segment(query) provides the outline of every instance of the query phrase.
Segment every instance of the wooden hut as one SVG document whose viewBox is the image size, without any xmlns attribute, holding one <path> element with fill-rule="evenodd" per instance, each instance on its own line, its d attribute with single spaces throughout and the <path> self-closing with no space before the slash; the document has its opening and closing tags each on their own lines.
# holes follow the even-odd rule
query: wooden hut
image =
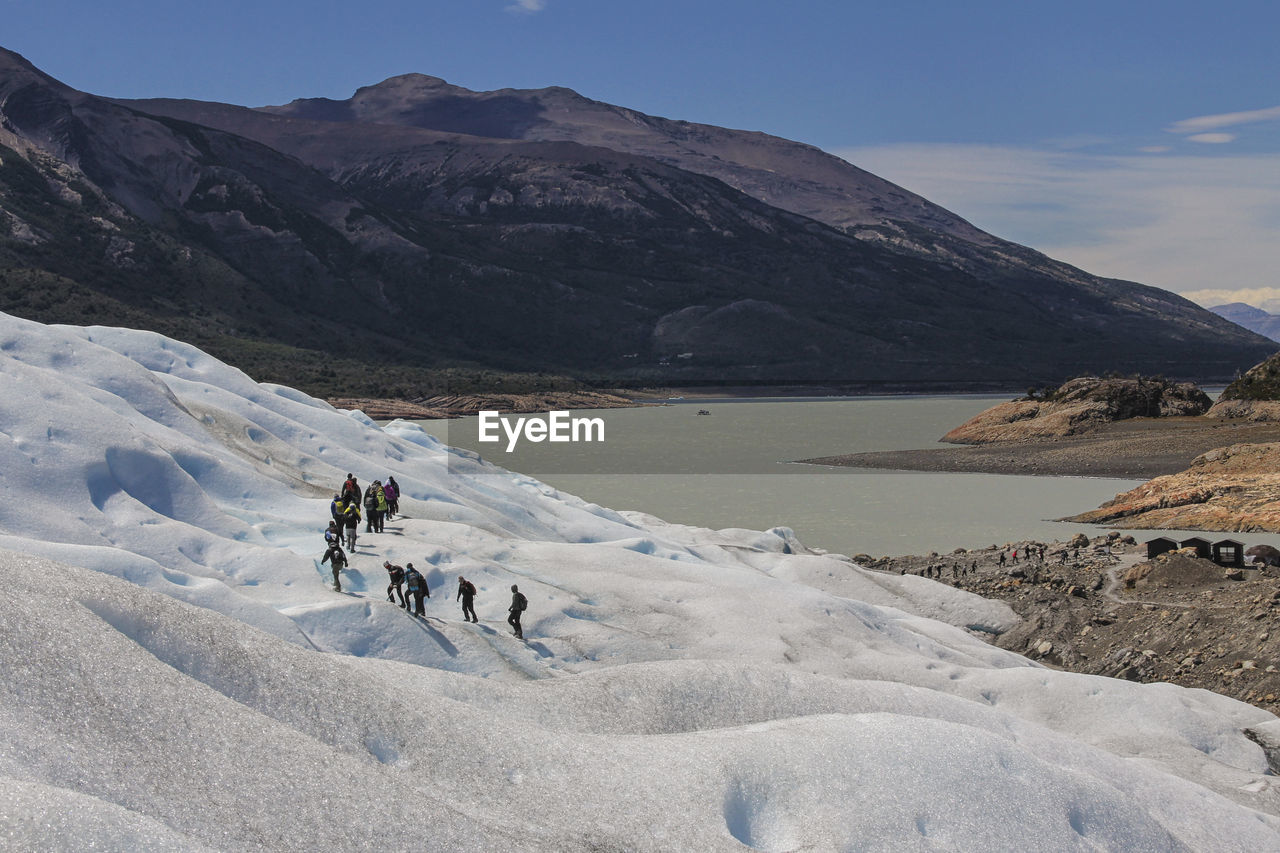
<svg viewBox="0 0 1280 853">
<path fill-rule="evenodd" d="M 1178 547 L 1178 543 L 1174 540 L 1166 537 L 1157 537 L 1146 542 L 1147 554 L 1147 559 L 1153 559 L 1161 554 L 1174 550 Z"/>
<path fill-rule="evenodd" d="M 1181 548 L 1194 548 L 1198 557 L 1205 559 L 1211 559 L 1212 555 L 1212 544 L 1209 540 L 1199 537 L 1192 537 L 1179 543 Z"/>
<path fill-rule="evenodd" d="M 1244 543 L 1235 540 L 1225 539 L 1212 544 L 1212 560 L 1222 566 L 1244 567 Z"/>
</svg>

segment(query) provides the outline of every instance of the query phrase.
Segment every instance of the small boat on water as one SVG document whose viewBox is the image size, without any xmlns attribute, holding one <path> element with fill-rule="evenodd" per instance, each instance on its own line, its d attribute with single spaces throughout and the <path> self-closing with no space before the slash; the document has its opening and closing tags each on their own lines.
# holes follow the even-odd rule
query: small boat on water
<svg viewBox="0 0 1280 853">
<path fill-rule="evenodd" d="M 704 409 L 700 409 L 696 414 L 700 416 L 705 415 L 709 415 L 711 414 L 709 410 Z"/>
</svg>

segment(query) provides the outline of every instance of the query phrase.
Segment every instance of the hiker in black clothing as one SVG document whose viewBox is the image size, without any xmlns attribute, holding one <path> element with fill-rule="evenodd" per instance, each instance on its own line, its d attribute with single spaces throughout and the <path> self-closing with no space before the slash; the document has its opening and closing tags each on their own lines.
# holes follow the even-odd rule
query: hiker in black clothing
<svg viewBox="0 0 1280 853">
<path fill-rule="evenodd" d="M 523 594 L 518 591 L 517 585 L 513 584 L 511 590 L 513 594 L 512 601 L 509 611 L 510 615 L 507 621 L 512 626 L 515 637 L 523 639 L 522 629 L 520 620 L 522 612 L 527 608 L 527 600 Z"/>
<path fill-rule="evenodd" d="M 409 562 L 405 571 L 405 584 L 413 600 L 415 615 L 424 616 L 423 598 L 430 596 L 426 578 Z"/>
<path fill-rule="evenodd" d="M 377 502 L 373 483 L 365 491 L 363 500 L 366 524 L 366 533 L 371 533 L 376 532 L 377 518 Z"/>
<path fill-rule="evenodd" d="M 476 594 L 476 589 L 474 585 L 463 577 L 459 576 L 459 582 L 457 599 L 462 601 L 462 605 L 464 616 L 464 621 L 477 622 L 479 621 L 475 613 L 473 605 L 473 599 Z"/>
<path fill-rule="evenodd" d="M 387 596 L 389 601 L 395 602 L 395 596 L 393 596 L 393 589 L 395 594 L 399 596 L 400 606 L 405 609 L 409 608 L 403 592 L 402 587 L 405 577 L 405 568 L 392 564 L 388 561 L 384 561 L 384 567 L 389 573 L 390 582 L 387 588 Z"/>
<path fill-rule="evenodd" d="M 335 545 L 341 545 L 343 538 L 343 533 L 337 522 L 331 521 L 324 535 L 326 544 L 329 548 Z"/>
<path fill-rule="evenodd" d="M 348 565 L 348 560 L 344 551 L 337 542 L 332 542 L 322 559 L 322 564 L 327 562 L 331 564 L 335 591 L 342 592 L 341 588 L 339 572 Z"/>
<path fill-rule="evenodd" d="M 360 520 L 360 513 L 358 501 L 352 499 L 346 503 L 346 507 L 344 511 L 344 528 L 346 533 L 348 550 L 355 552 L 357 533 L 357 527 Z"/>
<path fill-rule="evenodd" d="M 348 503 L 352 501 L 357 501 L 360 499 L 361 491 L 358 485 L 358 481 L 352 474 L 348 473 L 341 492 L 341 498 L 344 503 Z"/>
</svg>

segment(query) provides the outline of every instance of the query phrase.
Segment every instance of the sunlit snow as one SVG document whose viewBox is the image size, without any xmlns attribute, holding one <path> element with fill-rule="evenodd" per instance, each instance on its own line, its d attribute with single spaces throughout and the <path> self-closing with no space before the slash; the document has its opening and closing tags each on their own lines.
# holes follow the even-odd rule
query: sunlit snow
<svg viewBox="0 0 1280 853">
<path fill-rule="evenodd" d="M 1017 619 L 1006 607 L 925 579 L 868 572 L 837 556 L 809 554 L 788 529 L 708 531 L 596 506 L 442 445 L 410 423 L 376 424 L 287 388 L 258 384 L 193 347 L 145 331 L 45 326 L 0 314 L 0 661 L 0 848 L 134 850 L 1251 850 L 1280 850 L 1280 800 L 1263 751 L 1242 730 L 1276 723 L 1272 714 L 1208 692 L 1056 672 L 982 642 Z M 401 512 L 380 535 L 362 533 L 339 594 L 320 560 L 329 502 L 349 471 L 364 484 L 393 475 L 402 487 Z M 432 587 L 423 620 L 386 601 L 383 561 L 416 564 Z M 524 642 L 512 637 L 505 621 L 512 583 L 528 596 Z M 479 624 L 464 623 L 455 597 L 460 574 L 476 583 Z"/>
</svg>

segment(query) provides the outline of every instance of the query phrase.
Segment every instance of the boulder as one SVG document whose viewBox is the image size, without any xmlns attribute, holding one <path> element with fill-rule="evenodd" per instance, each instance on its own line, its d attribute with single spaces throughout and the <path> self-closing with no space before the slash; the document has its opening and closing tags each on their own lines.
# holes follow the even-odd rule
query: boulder
<svg viewBox="0 0 1280 853">
<path fill-rule="evenodd" d="M 1245 552 L 1246 559 L 1253 562 L 1258 562 L 1272 566 L 1280 566 L 1280 550 L 1270 545 L 1260 544 L 1249 547 Z"/>
</svg>

